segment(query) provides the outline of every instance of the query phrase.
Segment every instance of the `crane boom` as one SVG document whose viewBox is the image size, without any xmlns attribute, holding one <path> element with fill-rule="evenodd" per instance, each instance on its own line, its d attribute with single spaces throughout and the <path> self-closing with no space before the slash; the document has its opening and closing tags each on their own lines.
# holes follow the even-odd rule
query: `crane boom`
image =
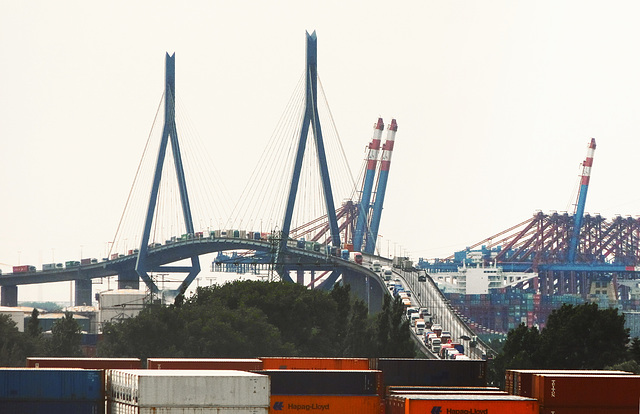
<svg viewBox="0 0 640 414">
<path fill-rule="evenodd" d="M 583 219 L 587 193 L 596 145 L 595 138 L 592 138 L 588 147 L 587 156 L 584 162 L 582 163 L 583 169 L 581 177 L 580 189 L 574 214 L 574 223 L 572 235 L 570 241 L 569 249 L 567 259 L 568 263 L 574 263 L 575 261 L 577 250 L 577 246 Z"/>
</svg>

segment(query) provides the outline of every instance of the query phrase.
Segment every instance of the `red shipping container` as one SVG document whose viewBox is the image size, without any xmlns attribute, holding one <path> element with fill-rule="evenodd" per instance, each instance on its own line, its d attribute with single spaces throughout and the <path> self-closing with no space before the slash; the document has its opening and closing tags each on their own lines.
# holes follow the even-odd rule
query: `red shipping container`
<svg viewBox="0 0 640 414">
<path fill-rule="evenodd" d="M 430 392 L 441 392 L 446 393 L 459 391 L 475 393 L 494 392 L 498 392 L 505 393 L 505 392 L 496 387 L 467 387 L 445 386 L 388 386 L 386 389 L 386 394 L 405 394 Z"/>
<path fill-rule="evenodd" d="M 441 390 L 418 390 L 414 391 L 392 391 L 386 395 L 388 396 L 395 395 L 403 396 L 418 395 L 456 395 L 460 396 L 469 395 L 510 395 L 503 391 L 498 390 L 496 391 L 487 391 L 489 390 L 481 391 L 453 390 L 443 391 Z"/>
<path fill-rule="evenodd" d="M 264 370 L 277 369 L 312 370 L 369 370 L 369 360 L 366 358 L 326 358 L 304 357 L 261 357 Z"/>
<path fill-rule="evenodd" d="M 617 408 L 638 407 L 640 399 L 640 375 L 571 375 L 549 374 L 539 374 L 534 376 L 534 388 L 533 397 L 538 399 L 542 407 L 558 407 Z"/>
<path fill-rule="evenodd" d="M 169 369 L 192 370 L 238 370 L 243 371 L 262 370 L 263 364 L 260 359 L 233 359 L 211 358 L 147 358 L 147 369 Z"/>
<path fill-rule="evenodd" d="M 603 370 L 507 370 L 505 373 L 505 390 L 510 394 L 526 397 L 534 397 L 533 389 L 534 385 L 533 380 L 534 375 L 539 374 L 579 375 L 631 375 L 632 372 Z"/>
<path fill-rule="evenodd" d="M 13 273 L 21 273 L 28 272 L 29 270 L 29 265 L 21 265 L 19 266 L 13 266 Z"/>
<path fill-rule="evenodd" d="M 534 399 L 508 395 L 465 395 L 461 396 L 449 395 L 413 395 L 411 396 L 392 396 L 387 398 L 387 414 L 421 414 L 438 413 L 442 414 L 451 413 L 476 413 L 505 414 L 539 414 L 539 403 Z"/>
<path fill-rule="evenodd" d="M 380 413 L 381 400 L 379 396 L 329 395 L 271 395 L 269 412 L 273 414 L 294 414 L 307 413 L 338 414 L 373 414 Z"/>
<path fill-rule="evenodd" d="M 28 357 L 26 363 L 27 367 L 36 368 L 71 368 L 94 369 L 142 369 L 142 361 L 138 358 L 88 358 L 44 357 Z"/>
</svg>

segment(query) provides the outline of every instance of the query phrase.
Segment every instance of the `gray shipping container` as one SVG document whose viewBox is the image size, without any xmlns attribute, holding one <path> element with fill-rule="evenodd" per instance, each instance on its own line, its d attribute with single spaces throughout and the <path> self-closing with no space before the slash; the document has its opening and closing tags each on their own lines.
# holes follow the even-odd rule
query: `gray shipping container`
<svg viewBox="0 0 640 414">
<path fill-rule="evenodd" d="M 248 372 L 227 370 L 173 370 L 169 371 L 161 370 L 107 370 L 107 396 L 110 402 L 119 402 L 129 406 L 158 408 L 177 407 L 249 407 L 254 408 L 259 407 L 268 408 L 270 403 L 270 381 L 268 376 Z"/>
</svg>

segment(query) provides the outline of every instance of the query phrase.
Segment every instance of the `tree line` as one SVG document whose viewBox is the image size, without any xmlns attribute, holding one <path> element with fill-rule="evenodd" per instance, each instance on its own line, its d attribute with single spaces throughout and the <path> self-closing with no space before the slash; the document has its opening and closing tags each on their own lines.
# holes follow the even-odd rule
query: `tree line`
<svg viewBox="0 0 640 414">
<path fill-rule="evenodd" d="M 635 338 L 630 342 L 629 329 L 624 327 L 624 315 L 612 308 L 600 309 L 596 303 L 577 305 L 564 304 L 550 314 L 545 328 L 541 330 L 521 324 L 516 328 L 509 331 L 502 350 L 492 362 L 490 372 L 493 385 L 502 387 L 504 383 L 504 374 L 506 369 L 615 369 L 640 372 L 640 338 Z"/>
<path fill-rule="evenodd" d="M 7 315 L 0 315 L 0 366 L 9 367 L 25 366 L 26 358 L 32 356 L 50 356 L 54 357 L 61 356 L 77 357 L 82 355 L 81 346 L 81 327 L 73 318 L 72 313 L 66 312 L 64 317 L 54 323 L 52 327 L 51 335 L 44 335 L 39 324 L 39 312 L 35 307 L 25 328 L 24 332 L 20 332 L 15 322 Z"/>
<path fill-rule="evenodd" d="M 230 357 L 241 358 L 265 356 L 370 357 L 414 357 L 416 353 L 408 322 L 403 318 L 404 308 L 400 301 L 386 298 L 381 313 L 370 317 L 365 302 L 352 298 L 349 286 L 335 286 L 330 292 L 308 289 L 301 285 L 282 282 L 237 281 L 220 286 L 198 288 L 194 296 L 169 306 L 152 305 L 146 308 L 136 317 L 119 322 L 106 324 L 103 328 L 103 339 L 99 342 L 98 355 L 106 357 L 137 357 L 143 359 L 150 357 Z"/>
<path fill-rule="evenodd" d="M 400 301 L 386 297 L 382 311 L 376 315 L 369 315 L 365 303 L 352 297 L 349 286 L 336 286 L 329 292 L 308 289 L 301 285 L 279 282 L 238 281 L 220 286 L 198 288 L 195 295 L 187 299 L 182 298 L 171 306 L 149 305 L 135 317 L 104 325 L 102 339 L 98 342 L 97 357 L 209 357 L 243 358 L 265 356 L 374 357 L 416 357 L 416 349 L 412 340 L 408 321 L 404 317 L 404 307 Z M 20 332 L 8 315 L 0 316 L 0 366 L 24 366 L 28 356 L 47 356 L 74 357 L 81 356 L 81 328 L 69 312 L 53 325 L 51 334 L 44 335 L 39 325 L 38 310 L 34 310 L 24 332 Z"/>
</svg>

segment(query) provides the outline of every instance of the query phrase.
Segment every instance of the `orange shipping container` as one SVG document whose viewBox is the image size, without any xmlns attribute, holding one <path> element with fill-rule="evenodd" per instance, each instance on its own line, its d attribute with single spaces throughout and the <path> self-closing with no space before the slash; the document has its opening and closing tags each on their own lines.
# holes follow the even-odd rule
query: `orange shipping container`
<svg viewBox="0 0 640 414">
<path fill-rule="evenodd" d="M 379 396 L 328 395 L 272 395 L 270 401 L 270 407 L 269 412 L 273 414 L 290 414 L 311 413 L 334 414 L 375 414 L 380 413 L 381 400 Z"/>
<path fill-rule="evenodd" d="M 147 361 L 147 369 L 169 369 L 192 370 L 239 370 L 244 371 L 257 370 L 261 370 L 263 365 L 261 359 L 233 359 L 211 358 L 149 358 Z"/>
<path fill-rule="evenodd" d="M 413 395 L 411 396 L 392 396 L 387 399 L 387 414 L 419 414 L 438 413 L 442 414 L 451 413 L 476 413 L 505 414 L 539 414 L 539 403 L 534 399 L 508 395 L 466 395 L 462 396 L 446 395 Z"/>
<path fill-rule="evenodd" d="M 369 360 L 366 358 L 325 358 L 303 357 L 261 357 L 264 370 L 277 369 L 317 370 L 369 370 Z"/>
<path fill-rule="evenodd" d="M 543 407 L 556 407 L 619 408 L 638 407 L 640 399 L 640 375 L 570 375 L 548 374 L 539 374 L 534 376 L 534 395 Z"/>
</svg>

